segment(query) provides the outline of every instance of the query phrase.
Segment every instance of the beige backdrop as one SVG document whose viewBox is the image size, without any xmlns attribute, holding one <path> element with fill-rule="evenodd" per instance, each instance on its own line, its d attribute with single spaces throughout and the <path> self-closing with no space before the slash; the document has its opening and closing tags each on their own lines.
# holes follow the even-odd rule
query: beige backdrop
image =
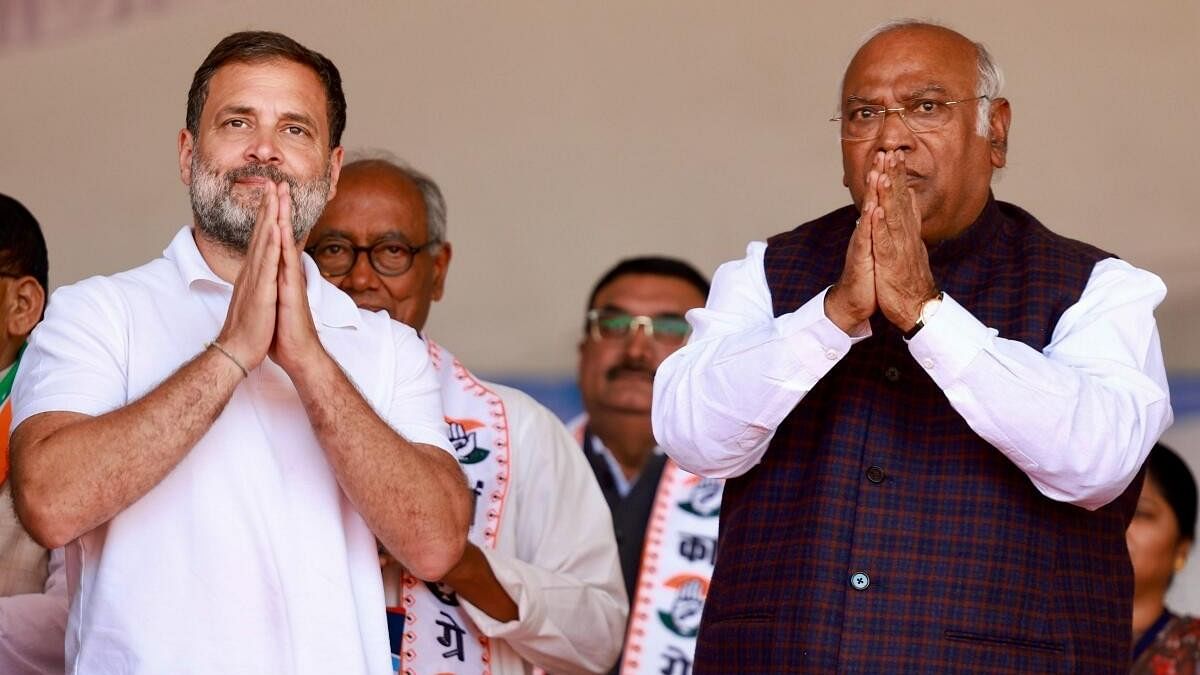
<svg viewBox="0 0 1200 675">
<path fill-rule="evenodd" d="M 279 29 L 332 57 L 342 70 L 350 106 L 346 146 L 392 149 L 441 181 L 449 202 L 450 234 L 456 246 L 446 299 L 434 313 L 430 331 L 483 373 L 571 373 L 584 300 L 592 281 L 619 257 L 652 251 L 680 255 L 709 272 L 721 261 L 740 256 L 746 244 L 846 203 L 832 115 L 841 71 L 861 33 L 894 16 L 935 17 L 988 44 L 1007 74 L 1014 111 L 1009 168 L 995 186 L 999 198 L 1022 204 L 1059 232 L 1093 242 L 1163 276 L 1171 292 L 1159 315 L 1168 365 L 1175 372 L 1200 372 L 1200 236 L 1196 232 L 1200 183 L 1200 4 L 1196 0 L 808 3 L 795 0 L 726 2 L 691 0 L 352 2 L 92 2 L 98 26 L 61 17 L 68 0 L 44 0 L 38 7 L 61 16 L 37 26 L 20 22 L 20 2 L 0 0 L 0 97 L 0 191 L 17 196 L 33 210 L 48 232 L 54 285 L 133 266 L 159 253 L 190 212 L 177 174 L 176 141 L 192 71 L 215 42 L 228 32 L 249 28 Z M 1188 423 L 1168 436 L 1194 459 L 1200 458 L 1200 424 Z M 1193 609 L 1200 609 L 1200 583 L 1189 592 Z"/>
</svg>

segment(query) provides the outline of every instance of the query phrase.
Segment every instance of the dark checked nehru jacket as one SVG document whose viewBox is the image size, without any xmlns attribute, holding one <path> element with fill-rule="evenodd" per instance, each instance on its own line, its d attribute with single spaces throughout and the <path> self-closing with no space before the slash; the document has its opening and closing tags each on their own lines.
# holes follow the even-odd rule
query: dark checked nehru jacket
<svg viewBox="0 0 1200 675">
<path fill-rule="evenodd" d="M 872 320 L 873 336 L 856 345 L 803 399 L 779 427 L 760 465 L 726 485 L 717 565 L 707 601 L 696 660 L 696 673 L 862 672 L 1119 673 L 1128 670 L 1132 582 L 1124 534 L 1141 483 L 1137 480 L 1120 498 L 1095 512 L 1045 498 L 1016 466 L 970 429 L 910 354 L 899 331 L 878 314 Z M 963 235 L 930 249 L 931 267 L 938 286 L 1001 336 L 1043 350 L 1064 310 L 1079 300 L 1095 262 L 1111 256 L 1093 247 L 1055 235 L 1018 207 L 990 199 L 979 219 Z M 839 278 L 857 212 L 849 206 L 769 240 L 764 265 L 776 316 L 793 311 Z"/>
</svg>

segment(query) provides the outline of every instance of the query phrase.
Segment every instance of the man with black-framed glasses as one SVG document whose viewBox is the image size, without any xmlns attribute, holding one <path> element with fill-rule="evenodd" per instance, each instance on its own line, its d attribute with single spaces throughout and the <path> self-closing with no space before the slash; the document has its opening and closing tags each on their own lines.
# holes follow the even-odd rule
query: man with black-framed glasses
<svg viewBox="0 0 1200 675">
<path fill-rule="evenodd" d="M 886 24 L 869 34 L 844 72 L 835 130 L 841 142 L 842 180 L 854 203 L 748 248 L 746 257 L 718 268 L 707 308 L 692 313 L 693 338 L 659 368 L 653 410 L 655 434 L 676 462 L 703 475 L 727 478 L 718 560 L 699 637 L 695 673 L 766 672 L 1126 673 L 1129 669 L 1131 574 L 1124 534 L 1139 493 L 1139 466 L 1172 417 L 1154 310 L 1166 294 L 1161 279 L 1094 247 L 1053 233 L 1025 210 L 993 198 L 992 174 L 1006 164 L 1012 105 L 1000 95 L 1001 73 L 984 46 L 942 26 L 907 19 Z"/>
<path fill-rule="evenodd" d="M 715 555 L 722 481 L 699 478 L 680 469 L 658 447 L 651 428 L 652 382 L 662 361 L 685 344 L 691 331 L 685 313 L 704 305 L 710 287 L 707 279 L 689 263 L 674 258 L 647 256 L 624 259 L 603 274 L 591 292 L 579 347 L 578 378 L 585 413 L 571 423 L 611 510 L 631 611 L 631 624 L 619 669 L 622 673 L 688 672 Z"/>
<path fill-rule="evenodd" d="M 519 390 L 478 379 L 445 348 L 426 337 L 455 453 L 476 497 L 468 544 L 462 557 L 437 584 L 423 584 L 384 554 L 382 558 L 395 668 L 403 672 L 490 672 L 496 675 L 523 675 L 536 668 L 555 673 L 592 673 L 605 671 L 618 656 L 627 610 L 610 518 L 602 497 L 570 433 L 550 411 Z M 379 154 L 343 166 L 337 194 L 329 203 L 310 236 L 306 247 L 324 277 L 349 295 L 360 307 L 384 312 L 421 332 L 434 302 L 441 299 L 453 249 L 446 239 L 446 204 L 435 181 L 391 156 Z"/>
</svg>

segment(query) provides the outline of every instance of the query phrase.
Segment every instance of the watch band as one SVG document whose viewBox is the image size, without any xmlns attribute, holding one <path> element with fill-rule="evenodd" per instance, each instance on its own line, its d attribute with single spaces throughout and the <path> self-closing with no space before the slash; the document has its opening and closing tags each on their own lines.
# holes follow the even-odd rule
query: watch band
<svg viewBox="0 0 1200 675">
<path fill-rule="evenodd" d="M 925 326 L 926 320 L 926 309 L 930 303 L 936 302 L 940 305 L 945 294 L 939 290 L 936 296 L 922 303 L 917 320 L 912 328 L 903 334 L 903 340 L 908 341 L 915 337 L 920 330 Z"/>
</svg>

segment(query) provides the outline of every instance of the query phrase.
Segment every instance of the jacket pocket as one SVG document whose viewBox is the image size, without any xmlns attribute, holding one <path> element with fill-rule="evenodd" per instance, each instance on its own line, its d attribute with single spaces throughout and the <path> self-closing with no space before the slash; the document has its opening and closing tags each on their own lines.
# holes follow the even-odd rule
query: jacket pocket
<svg viewBox="0 0 1200 675">
<path fill-rule="evenodd" d="M 946 630 L 944 635 L 947 640 L 959 642 L 1010 647 L 1020 649 L 1026 649 L 1054 653 L 1063 653 L 1067 650 L 1064 643 L 1051 640 L 1039 640 L 1015 636 L 955 630 Z"/>
</svg>

